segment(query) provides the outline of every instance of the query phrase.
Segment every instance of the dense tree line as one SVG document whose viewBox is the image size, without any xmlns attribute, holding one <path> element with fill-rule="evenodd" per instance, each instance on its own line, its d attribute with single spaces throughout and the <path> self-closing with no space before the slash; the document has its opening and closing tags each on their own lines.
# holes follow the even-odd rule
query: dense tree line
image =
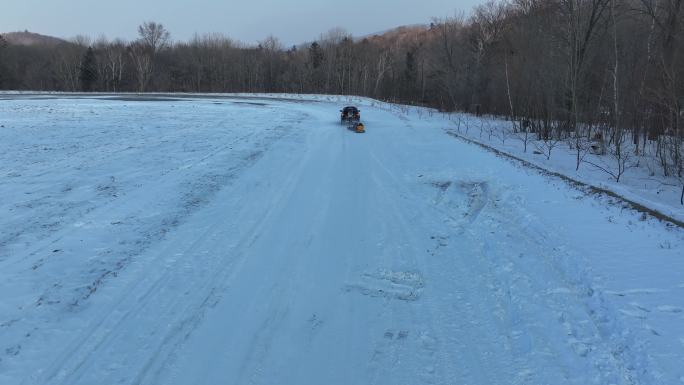
<svg viewBox="0 0 684 385">
<path fill-rule="evenodd" d="M 160 24 L 149 22 L 140 26 L 136 41 L 78 39 L 56 46 L 15 46 L 0 42 L 0 88 L 17 90 L 102 91 L 273 92 L 344 94 L 362 95 L 390 101 L 430 106 L 449 111 L 457 110 L 508 116 L 514 132 L 547 143 L 549 153 L 560 140 L 576 149 L 578 168 L 591 145 L 597 142 L 623 165 L 609 172 L 619 180 L 631 157 L 637 156 L 655 140 L 664 175 L 684 177 L 684 164 L 682 147 L 684 94 L 684 0 L 495 0 L 476 7 L 470 17 L 454 17 L 434 21 L 429 28 L 402 28 L 382 35 L 355 39 L 342 30 L 331 30 L 312 43 L 285 48 L 277 38 L 270 37 L 256 45 L 245 45 L 218 34 L 201 35 L 184 42 L 172 42 L 168 31 Z"/>
</svg>

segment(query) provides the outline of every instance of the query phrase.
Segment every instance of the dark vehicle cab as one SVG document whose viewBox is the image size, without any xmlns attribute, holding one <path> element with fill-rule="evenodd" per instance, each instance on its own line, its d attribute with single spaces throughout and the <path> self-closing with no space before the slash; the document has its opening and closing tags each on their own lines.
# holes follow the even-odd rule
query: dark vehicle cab
<svg viewBox="0 0 684 385">
<path fill-rule="evenodd" d="M 348 106 L 340 110 L 341 114 L 341 123 L 358 122 L 360 121 L 360 110 L 356 107 L 352 106 Z"/>
</svg>

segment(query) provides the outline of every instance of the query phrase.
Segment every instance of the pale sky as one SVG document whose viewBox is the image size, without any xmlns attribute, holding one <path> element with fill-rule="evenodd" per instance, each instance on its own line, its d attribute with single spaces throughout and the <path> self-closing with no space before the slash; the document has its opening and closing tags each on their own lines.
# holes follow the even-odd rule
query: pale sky
<svg viewBox="0 0 684 385">
<path fill-rule="evenodd" d="M 248 43 L 259 41 L 271 34 L 279 38 L 288 45 L 314 40 L 322 33 L 336 27 L 342 27 L 355 36 L 361 36 L 386 30 L 401 25 L 428 24 L 433 17 L 453 16 L 458 11 L 470 12 L 471 8 L 484 0 L 317 0 L 296 0 L 290 1 L 262 0 L 231 1 L 227 0 L 3 0 L 0 9 L 0 32 L 28 31 L 65 38 L 70 38 L 80 34 L 95 38 L 103 34 L 110 38 L 119 37 L 129 40 L 135 38 L 137 26 L 144 21 L 154 21 L 164 24 L 170 32 L 174 40 L 187 40 L 197 33 L 220 32 L 231 38 Z"/>
</svg>

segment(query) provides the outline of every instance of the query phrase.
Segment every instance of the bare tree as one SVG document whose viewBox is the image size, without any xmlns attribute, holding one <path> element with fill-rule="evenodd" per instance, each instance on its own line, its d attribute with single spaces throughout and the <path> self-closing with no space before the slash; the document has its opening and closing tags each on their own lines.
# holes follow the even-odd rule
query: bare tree
<svg viewBox="0 0 684 385">
<path fill-rule="evenodd" d="M 581 121 L 587 117 L 582 115 L 580 100 L 584 100 L 584 92 L 589 89 L 585 86 L 587 71 L 588 59 L 599 28 L 605 24 L 605 15 L 610 0 L 561 0 L 561 18 L 564 23 L 564 29 L 561 33 L 561 39 L 566 46 L 568 69 L 568 90 L 569 98 L 568 123 L 574 135 L 574 145 L 576 156 L 576 170 L 580 167 L 583 151 Z"/>
<path fill-rule="evenodd" d="M 168 47 L 170 40 L 170 34 L 162 24 L 150 21 L 148 21 L 139 26 L 138 29 L 139 40 L 143 46 L 147 47 L 153 55 L 155 55 L 162 50 Z"/>
<path fill-rule="evenodd" d="M 105 82 L 105 87 L 106 91 L 118 92 L 120 90 L 123 79 L 125 63 L 125 55 L 126 49 L 125 44 L 122 40 L 117 40 L 107 45 L 103 51 L 103 58 L 102 63 L 105 69 L 103 79 Z"/>
<path fill-rule="evenodd" d="M 78 45 L 68 45 L 64 44 L 55 52 L 54 63 L 54 72 L 59 85 L 59 89 L 65 91 L 77 91 L 79 88 L 79 79 L 82 57 L 86 48 Z"/>
<path fill-rule="evenodd" d="M 157 54 L 162 50 L 168 47 L 170 40 L 170 34 L 162 24 L 149 21 L 144 23 L 138 27 L 138 31 L 139 39 L 132 43 L 129 48 L 129 53 L 133 61 L 136 73 L 138 88 L 138 92 L 145 92 L 154 72 L 154 65 Z"/>
</svg>

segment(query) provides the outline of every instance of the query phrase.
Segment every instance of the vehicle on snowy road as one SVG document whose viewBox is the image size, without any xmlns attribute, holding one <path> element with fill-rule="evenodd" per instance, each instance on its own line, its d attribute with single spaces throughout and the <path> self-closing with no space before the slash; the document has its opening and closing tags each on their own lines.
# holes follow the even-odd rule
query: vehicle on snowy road
<svg viewBox="0 0 684 385">
<path fill-rule="evenodd" d="M 348 106 L 339 111 L 342 113 L 340 119 L 342 124 L 347 123 L 356 123 L 360 121 L 360 111 L 357 107 L 353 106 Z"/>
</svg>

